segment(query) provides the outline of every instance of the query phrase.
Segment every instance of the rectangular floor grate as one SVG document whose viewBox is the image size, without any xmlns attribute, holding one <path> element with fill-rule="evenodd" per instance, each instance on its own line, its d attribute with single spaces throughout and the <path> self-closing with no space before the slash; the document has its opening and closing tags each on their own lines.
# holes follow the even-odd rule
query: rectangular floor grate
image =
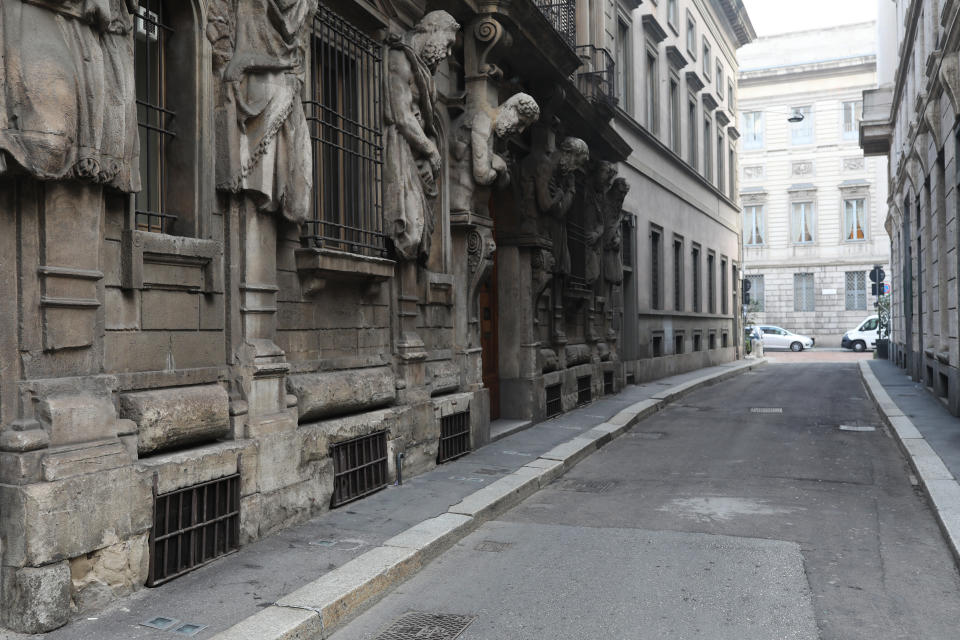
<svg viewBox="0 0 960 640">
<path fill-rule="evenodd" d="M 240 502 L 240 473 L 228 476 L 158 495 L 154 486 L 154 518 L 150 536 L 150 564 L 147 586 L 157 586 L 210 562 L 239 548 Z"/>
<path fill-rule="evenodd" d="M 453 640 L 462 634 L 465 629 L 475 620 L 475 616 L 444 614 L 436 614 L 421 612 L 409 612 L 395 621 L 380 634 L 374 640 Z"/>
<path fill-rule="evenodd" d="M 556 384 L 545 386 L 546 404 L 546 417 L 548 418 L 556 416 L 562 413 L 562 391 L 560 382 Z"/>
<path fill-rule="evenodd" d="M 331 507 L 337 507 L 370 494 L 385 487 L 387 482 L 387 432 L 384 430 L 331 445 L 331 454 L 334 464 L 334 491 L 331 500 Z"/>
<path fill-rule="evenodd" d="M 589 404 L 592 400 L 592 391 L 591 387 L 592 383 L 592 377 L 588 375 L 586 376 L 577 377 L 577 406 L 583 406 Z"/>
<path fill-rule="evenodd" d="M 750 409 L 751 413 L 764 414 L 783 414 L 783 408 L 779 407 L 754 407 Z"/>
<path fill-rule="evenodd" d="M 437 463 L 443 463 L 458 458 L 470 452 L 470 411 L 464 411 L 441 417 L 441 433 L 439 443 Z"/>
</svg>

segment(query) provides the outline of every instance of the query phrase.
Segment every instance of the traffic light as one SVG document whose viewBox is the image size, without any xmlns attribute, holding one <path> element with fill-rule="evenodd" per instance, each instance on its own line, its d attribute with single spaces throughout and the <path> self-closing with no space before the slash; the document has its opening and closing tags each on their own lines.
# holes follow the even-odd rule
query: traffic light
<svg viewBox="0 0 960 640">
<path fill-rule="evenodd" d="M 742 290 L 745 295 L 745 302 L 749 302 L 747 298 L 746 293 L 750 291 L 751 287 L 751 283 L 749 279 L 745 278 L 742 281 Z"/>
<path fill-rule="evenodd" d="M 871 294 L 875 296 L 879 295 L 878 290 L 878 288 L 881 286 L 876 283 L 872 283 L 871 286 Z"/>
<path fill-rule="evenodd" d="M 743 294 L 743 304 L 745 305 L 749 305 L 751 301 L 751 298 L 749 292 L 745 291 Z"/>
</svg>

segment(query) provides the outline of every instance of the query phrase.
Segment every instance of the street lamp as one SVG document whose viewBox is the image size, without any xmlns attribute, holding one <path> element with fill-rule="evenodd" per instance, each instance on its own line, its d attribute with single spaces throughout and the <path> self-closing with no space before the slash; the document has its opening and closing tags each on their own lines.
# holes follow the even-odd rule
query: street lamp
<svg viewBox="0 0 960 640">
<path fill-rule="evenodd" d="M 804 121 L 804 115 L 800 112 L 795 110 L 788 119 L 788 122 L 793 123 L 798 123 Z"/>
</svg>

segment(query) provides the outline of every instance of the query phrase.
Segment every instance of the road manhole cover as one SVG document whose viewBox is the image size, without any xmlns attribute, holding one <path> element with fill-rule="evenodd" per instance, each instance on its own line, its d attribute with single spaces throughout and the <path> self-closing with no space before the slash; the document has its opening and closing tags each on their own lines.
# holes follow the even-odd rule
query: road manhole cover
<svg viewBox="0 0 960 640">
<path fill-rule="evenodd" d="M 512 546 L 512 543 L 489 540 L 483 540 L 473 548 L 477 551 L 499 553 Z"/>
<path fill-rule="evenodd" d="M 473 616 L 446 614 L 436 614 L 421 612 L 410 612 L 395 621 L 380 634 L 374 640 L 452 640 L 458 637 L 477 618 Z"/>
<path fill-rule="evenodd" d="M 607 491 L 617 484 L 615 480 L 595 480 L 573 479 L 564 479 L 559 486 L 559 490 L 589 493 L 603 493 Z"/>
<path fill-rule="evenodd" d="M 750 413 L 763 414 L 783 414 L 783 407 L 754 407 L 750 409 Z"/>
</svg>

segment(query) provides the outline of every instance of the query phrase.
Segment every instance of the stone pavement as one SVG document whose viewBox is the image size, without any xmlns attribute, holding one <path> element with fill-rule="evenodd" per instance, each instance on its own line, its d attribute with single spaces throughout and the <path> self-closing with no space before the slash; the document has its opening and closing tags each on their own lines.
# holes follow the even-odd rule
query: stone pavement
<svg viewBox="0 0 960 640">
<path fill-rule="evenodd" d="M 913 381 L 899 368 L 887 360 L 871 360 L 860 363 L 861 375 L 882 416 L 896 436 L 916 475 L 926 492 L 955 559 L 960 563 L 960 485 L 957 481 L 960 476 L 960 420 L 949 413 L 945 405 L 921 384 Z"/>
<path fill-rule="evenodd" d="M 205 627 L 194 637 L 239 640 L 260 640 L 322 637 L 324 633 L 356 614 L 479 525 L 533 493 L 640 420 L 688 392 L 764 364 L 765 360 L 748 360 L 717 366 L 625 388 L 619 393 L 501 439 L 462 458 L 315 519 L 252 544 L 235 553 L 162 586 L 140 591 L 100 612 L 43 636 L 52 640 L 129 640 L 176 637 L 170 633 L 142 626 L 141 622 L 161 616 Z M 39 637 L 0 632 L 2 640 Z"/>
</svg>

